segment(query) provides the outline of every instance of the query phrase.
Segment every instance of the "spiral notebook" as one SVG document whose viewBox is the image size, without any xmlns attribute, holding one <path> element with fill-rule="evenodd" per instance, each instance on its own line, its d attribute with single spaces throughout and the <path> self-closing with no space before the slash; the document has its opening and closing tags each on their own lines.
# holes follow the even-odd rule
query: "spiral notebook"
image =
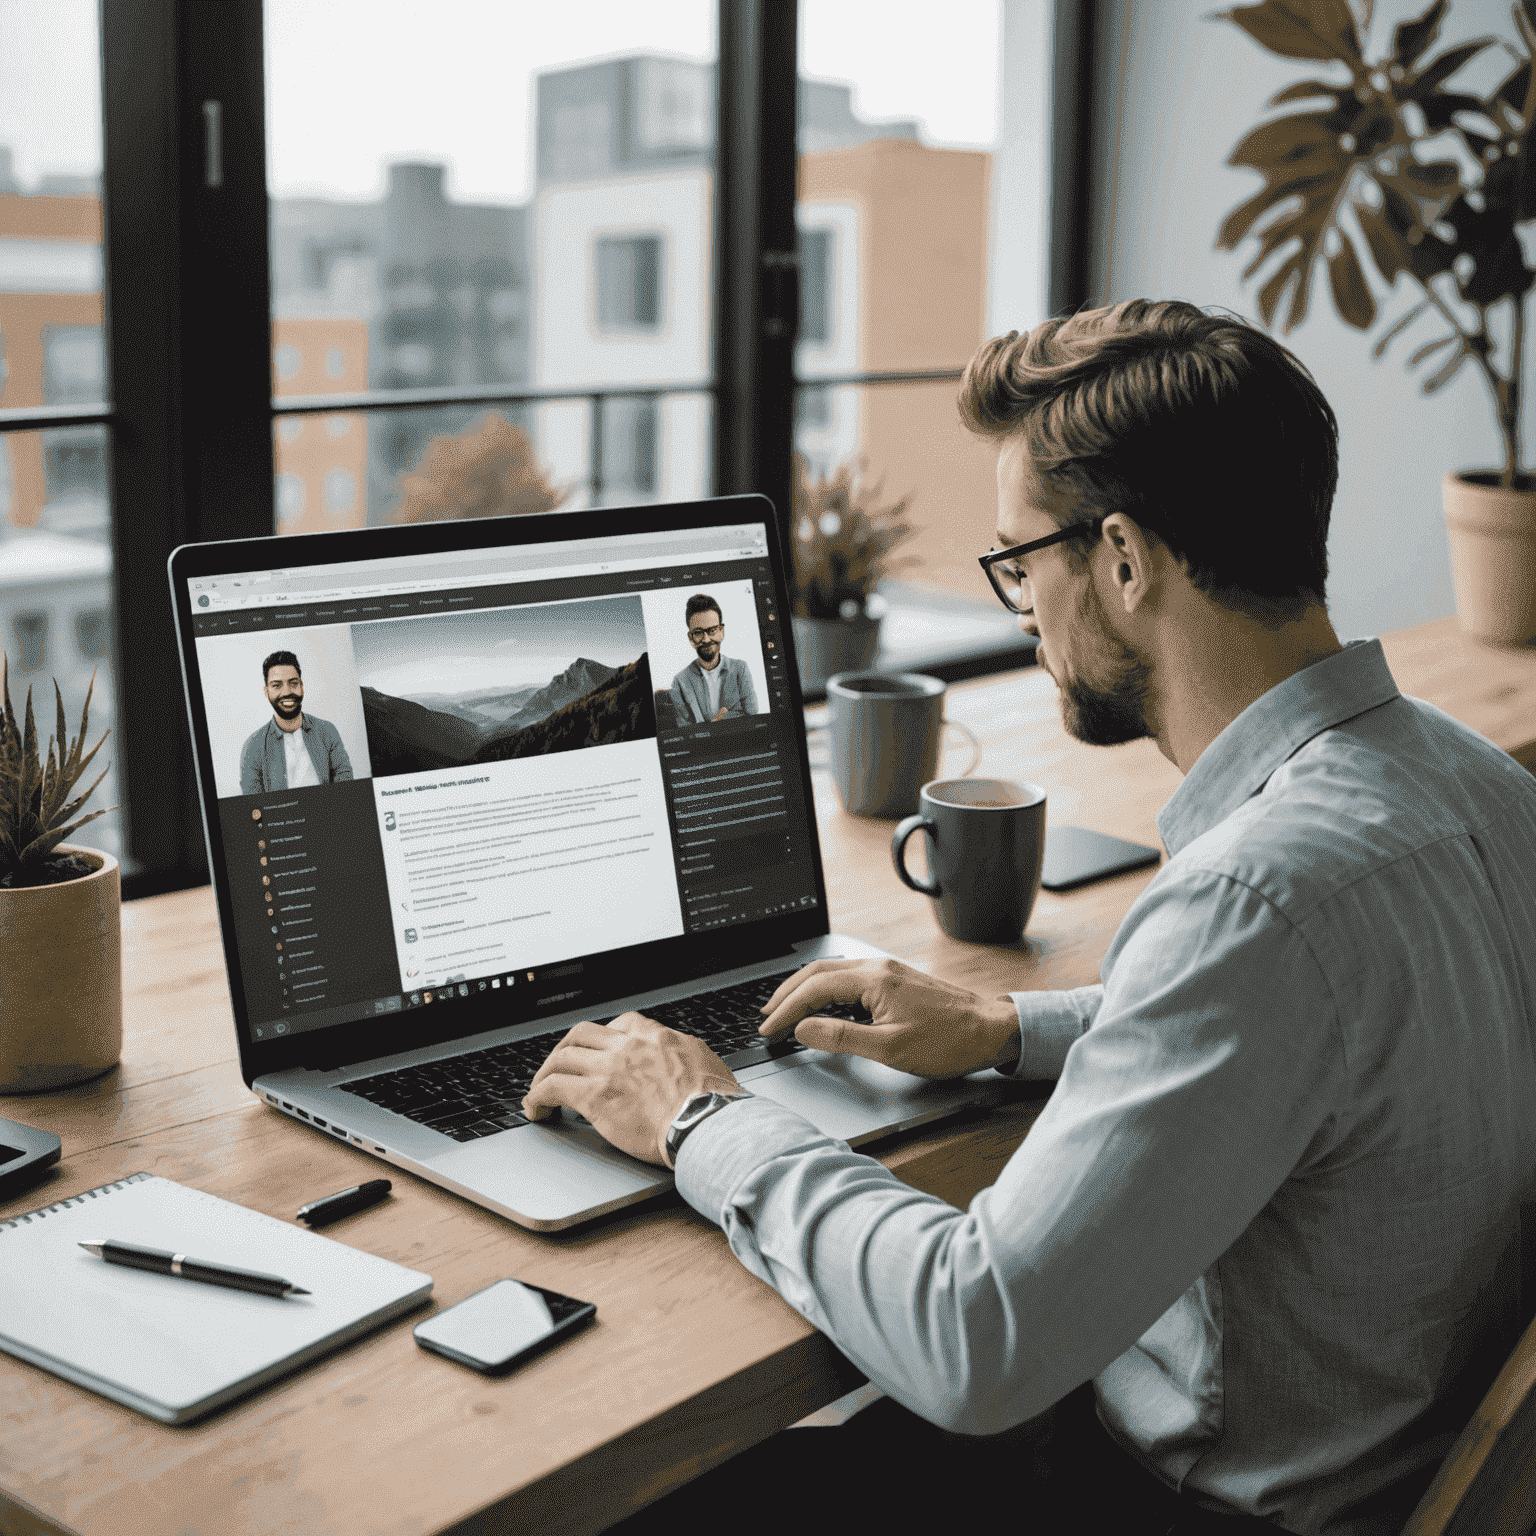
<svg viewBox="0 0 1536 1536">
<path fill-rule="evenodd" d="M 140 1172 L 33 1212 L 0 1221 L 0 1350 L 167 1423 L 187 1423 L 268 1383 L 428 1300 L 432 1277 L 159 1176 Z M 312 1294 L 277 1298 L 111 1265 L 77 1246 L 80 1241 L 114 1238 L 280 1275 Z"/>
</svg>

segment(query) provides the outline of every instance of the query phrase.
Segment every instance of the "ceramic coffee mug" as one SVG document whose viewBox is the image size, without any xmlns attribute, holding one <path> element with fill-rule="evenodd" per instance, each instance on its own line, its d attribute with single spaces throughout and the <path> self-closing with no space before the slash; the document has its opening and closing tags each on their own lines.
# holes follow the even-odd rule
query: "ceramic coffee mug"
<svg viewBox="0 0 1536 1536">
<path fill-rule="evenodd" d="M 965 735 L 973 755 L 963 775 L 972 773 L 981 759 L 980 747 L 969 729 L 943 717 L 946 683 L 928 675 L 905 673 L 851 672 L 834 675 L 825 685 L 830 708 L 831 770 L 845 808 L 852 813 L 873 817 L 894 817 L 910 814 L 917 808 L 919 788 L 936 775 L 943 726 L 947 725 Z"/>
<path fill-rule="evenodd" d="M 907 886 L 933 898 L 939 926 L 952 938 L 978 943 L 1009 943 L 1018 939 L 1026 927 L 1040 884 L 1045 844 L 1046 793 L 1037 785 L 985 778 L 961 778 L 926 783 L 919 793 L 919 813 L 903 820 L 893 832 L 892 854 L 897 874 Z M 906 868 L 904 854 L 907 841 L 919 830 L 927 834 L 929 879 L 920 879 Z"/>
</svg>

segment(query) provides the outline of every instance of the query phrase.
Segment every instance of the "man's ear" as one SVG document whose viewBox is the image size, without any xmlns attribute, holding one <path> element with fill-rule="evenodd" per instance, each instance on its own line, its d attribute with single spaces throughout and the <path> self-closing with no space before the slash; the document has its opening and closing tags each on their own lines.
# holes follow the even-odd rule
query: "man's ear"
<svg viewBox="0 0 1536 1536">
<path fill-rule="evenodd" d="M 1119 607 L 1127 614 L 1133 613 L 1152 596 L 1160 575 L 1157 549 L 1147 533 L 1135 519 L 1118 512 L 1107 516 L 1102 527 L 1102 539 L 1110 554 L 1109 578 L 1110 586 Z"/>
</svg>

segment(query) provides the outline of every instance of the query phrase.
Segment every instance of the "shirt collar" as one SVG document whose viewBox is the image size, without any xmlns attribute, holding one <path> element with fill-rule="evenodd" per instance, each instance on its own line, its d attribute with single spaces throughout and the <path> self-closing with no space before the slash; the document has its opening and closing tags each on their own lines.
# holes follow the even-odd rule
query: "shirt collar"
<svg viewBox="0 0 1536 1536">
<path fill-rule="evenodd" d="M 1171 856 L 1219 823 L 1265 786 L 1272 774 L 1300 748 L 1322 732 L 1399 696 L 1378 639 L 1348 641 L 1341 652 L 1305 668 L 1268 691 L 1241 713 L 1207 747 L 1157 817 L 1157 827 Z"/>
</svg>

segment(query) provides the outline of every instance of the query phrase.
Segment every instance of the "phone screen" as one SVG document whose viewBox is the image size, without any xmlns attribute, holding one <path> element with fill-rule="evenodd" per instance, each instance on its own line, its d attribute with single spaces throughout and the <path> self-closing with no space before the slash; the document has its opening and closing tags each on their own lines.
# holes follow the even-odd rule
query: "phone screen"
<svg viewBox="0 0 1536 1536">
<path fill-rule="evenodd" d="M 589 1320 L 596 1313 L 592 1304 L 510 1279 L 502 1279 L 418 1325 L 413 1331 L 418 1344 L 479 1370 L 492 1371 L 505 1369 L 549 1342 Z"/>
</svg>

